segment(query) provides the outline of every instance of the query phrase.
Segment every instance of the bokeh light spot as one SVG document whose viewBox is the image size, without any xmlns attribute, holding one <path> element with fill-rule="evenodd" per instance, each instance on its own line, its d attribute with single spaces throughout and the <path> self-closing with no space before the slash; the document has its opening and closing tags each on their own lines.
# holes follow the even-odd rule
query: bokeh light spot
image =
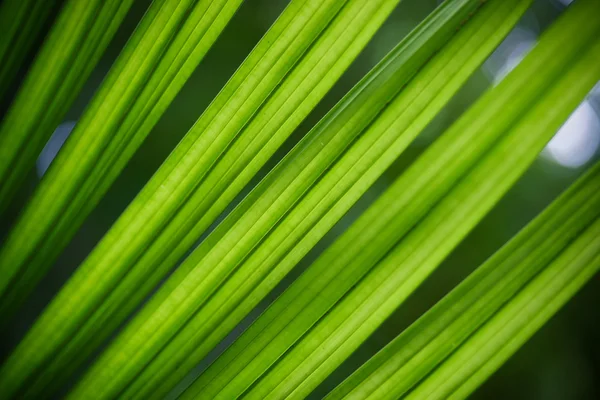
<svg viewBox="0 0 600 400">
<path fill-rule="evenodd" d="M 76 123 L 75 121 L 67 121 L 58 126 L 41 152 L 36 162 L 36 170 L 38 177 L 42 177 L 45 173 L 53 160 L 73 129 Z"/>
<path fill-rule="evenodd" d="M 489 75 L 494 84 L 498 83 L 516 67 L 536 43 L 537 35 L 531 30 L 520 28 L 515 28 L 505 39 L 485 62 L 483 66 L 484 72 Z"/>
<path fill-rule="evenodd" d="M 600 117 L 588 99 L 575 110 L 548 144 L 542 154 L 546 157 L 551 159 L 561 165 L 570 168 L 577 168 L 582 166 L 593 158 L 600 145 Z"/>
</svg>

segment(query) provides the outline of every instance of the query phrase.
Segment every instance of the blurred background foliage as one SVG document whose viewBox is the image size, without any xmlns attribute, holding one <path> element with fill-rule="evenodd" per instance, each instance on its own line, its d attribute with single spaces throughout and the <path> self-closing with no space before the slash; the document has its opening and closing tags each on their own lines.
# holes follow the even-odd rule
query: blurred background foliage
<svg viewBox="0 0 600 400">
<path fill-rule="evenodd" d="M 286 5 L 288 0 L 246 0 L 233 19 L 101 203 L 91 215 L 7 331 L 1 332 L 2 358 L 15 345 L 49 301 L 156 170 L 221 88 Z M 315 395 L 324 395 L 434 304 L 520 229 L 581 174 L 585 167 L 599 157 L 600 133 L 600 86 L 598 85 L 560 130 L 529 171 L 444 263 L 376 332 L 365 344 L 316 390 Z M 600 399 L 600 278 L 596 277 L 471 397 L 478 399 Z M 219 348 L 230 342 L 341 232 L 441 133 L 488 87 L 496 82 L 517 64 L 543 30 L 556 18 L 570 1 L 566 0 L 537 0 L 516 28 L 419 138 L 321 242 Z M 363 52 L 325 98 L 248 186 L 242 195 L 246 193 L 345 93 L 401 39 L 436 7 L 438 0 L 404 0 Z M 0 235 L 5 236 L 12 222 L 79 117 L 148 6 L 151 0 L 137 0 L 76 101 L 38 159 L 37 166 L 0 223 Z M 18 79 L 8 96 L 0 101 L 0 114 L 5 112 L 8 102 L 18 87 Z M 50 27 L 51 19 L 41 34 Z"/>
</svg>

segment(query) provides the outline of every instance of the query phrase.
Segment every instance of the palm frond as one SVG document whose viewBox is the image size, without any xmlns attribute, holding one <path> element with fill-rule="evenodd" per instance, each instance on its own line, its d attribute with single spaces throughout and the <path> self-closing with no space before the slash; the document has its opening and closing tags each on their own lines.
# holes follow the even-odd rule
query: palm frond
<svg viewBox="0 0 600 400">
<path fill-rule="evenodd" d="M 580 245 L 591 232 L 584 233 L 600 215 L 600 163 L 584 176 L 508 243 L 435 306 L 328 395 L 329 399 L 349 398 L 392 399 L 409 397 L 416 398 L 448 398 L 452 392 L 445 388 L 458 384 L 450 382 L 450 376 L 465 385 L 451 397 L 458 398 L 467 394 L 467 387 L 476 387 L 466 383 L 470 376 L 461 370 L 469 370 L 472 374 L 483 365 L 470 365 L 465 357 L 462 364 L 456 363 L 454 352 L 466 352 L 461 348 L 471 346 L 472 335 L 481 328 L 493 333 L 486 340 L 491 343 L 496 334 L 512 325 L 511 321 L 497 319 L 496 314 L 518 301 L 515 297 L 543 278 L 539 276 L 554 267 L 548 266 L 556 262 L 565 271 L 569 269 L 577 270 L 581 269 L 577 256 L 589 263 L 591 254 L 579 252 L 575 258 L 573 252 L 581 250 Z M 551 294 L 557 295 L 561 284 L 557 280 L 546 286 Z M 537 295 L 530 298 L 530 302 L 535 303 L 546 297 Z M 444 377 L 437 369 L 454 371 Z M 483 362 L 485 358 L 478 350 L 477 358 Z M 497 329 L 488 328 L 487 323 L 496 324 Z M 479 382 L 486 376 L 482 370 Z M 535 306 L 538 311 L 543 302 Z M 528 308 L 523 304 L 522 312 Z"/>
<path fill-rule="evenodd" d="M 0 100 L 5 100 L 4 97 L 12 84 L 32 48 L 50 16 L 52 8 L 58 3 L 54 0 L 45 1 L 25 0 L 5 0 L 0 5 L 0 26 L 2 30 L 0 34 L 0 59 L 2 63 L 0 67 Z"/>
<path fill-rule="evenodd" d="M 293 0 L 284 12 L 150 182 L 49 307 L 20 347 L 6 368 L 14 374 L 8 378 L 12 385 L 19 385 L 45 363 L 52 361 L 42 374 L 46 383 L 56 374 L 67 376 L 66 368 L 76 366 L 106 339 L 169 271 L 177 259 L 161 264 L 165 257 L 184 254 L 197 238 L 187 231 L 192 223 L 201 224 L 196 229 L 206 229 L 331 87 L 361 50 L 397 4 L 396 0 L 328 2 Z M 17 239 L 5 245 L 3 267 L 16 269 L 10 255 L 23 258 L 22 246 Z M 29 227 L 13 230 L 12 237 L 30 238 L 31 225 L 43 216 L 35 217 L 44 207 L 30 203 Z M 88 207 L 90 200 L 73 186 L 80 207 Z M 74 221 L 58 208 L 56 213 L 70 230 Z M 81 149 L 66 149 L 66 159 L 74 163 Z M 52 191 L 61 190 L 61 181 L 50 177 L 48 181 Z M 94 135 L 82 131 L 80 143 L 93 139 Z M 156 8 L 154 12 L 169 18 L 168 9 Z M 61 174 L 70 182 L 73 178 L 65 166 Z M 154 24 L 154 16 L 147 22 L 161 33 L 161 24 Z M 45 193 L 36 198 L 47 201 L 56 198 Z M 34 286 L 29 274 L 22 285 Z M 47 242 L 47 250 L 55 251 L 56 243 Z M 139 260 L 140 254 L 151 244 L 155 245 Z M 86 183 L 94 187 L 94 176 L 88 176 Z M 132 49 L 146 53 L 139 46 L 132 44 Z M 188 247 L 181 247 L 181 239 L 187 239 Z M 36 273 L 34 266 L 27 264 L 27 270 Z M 181 196 L 172 195 L 175 190 L 183 191 Z M 103 107 L 112 103 L 98 100 Z M 103 152 L 104 160 L 110 161 L 110 156 Z M 21 287 L 13 285 L 12 289 L 15 293 Z M 81 301 L 72 303 L 75 295 Z M 54 339 L 48 342 L 49 332 Z M 118 280 L 126 274 L 122 283 Z M 173 223 L 164 227 L 173 218 Z"/>
<path fill-rule="evenodd" d="M 556 19 L 517 67 L 489 89 L 390 184 L 383 181 L 407 157 L 453 104 L 473 75 L 510 33 L 516 33 L 533 0 L 445 0 L 399 43 L 298 142 L 298 132 L 402 0 L 286 0 L 282 12 L 170 155 L 79 266 L 0 366 L 0 398 L 49 398 L 64 392 L 69 399 L 251 398 L 304 398 L 317 395 L 347 377 L 327 398 L 466 398 L 600 269 L 600 163 L 591 169 L 515 237 L 417 321 L 348 377 L 343 370 L 379 329 L 469 235 L 523 175 L 600 78 L 600 0 L 578 0 Z M 11 321 L 71 241 L 160 120 L 241 5 L 243 0 L 152 0 L 147 10 L 2 243 L 0 250 L 0 325 L 11 335 Z M 0 6 L 0 95 L 21 83 L 0 124 L 0 213 L 12 200 L 49 137 L 68 110 L 127 14 L 124 30 L 129 26 L 131 0 L 66 0 L 56 15 L 56 1 L 6 0 Z M 23 64 L 52 16 L 58 15 L 26 75 Z M 373 199 L 381 184 L 388 187 Z"/>
<path fill-rule="evenodd" d="M 152 4 L 58 155 L 12 229 L 0 253 L 0 296 L 1 302 L 0 315 L 10 314 L 34 288 L 89 214 L 97 204 L 161 116 L 213 43 L 240 4 L 242 0 L 207 0 L 197 1 L 161 0 Z"/>
<path fill-rule="evenodd" d="M 250 328 L 202 374 L 189 391 L 189 395 L 265 397 L 304 396 L 342 362 L 424 280 L 503 195 L 526 169 L 553 134 L 599 79 L 594 52 L 586 49 L 595 42 L 599 26 L 589 27 L 596 4 L 582 1 L 580 6 L 574 7 L 546 33 L 524 61 L 503 81 L 485 95 L 426 152 L 258 318 Z M 561 60 L 553 49 L 563 43 L 573 44 L 572 53 Z M 565 65 L 578 65 L 563 77 Z"/>
<path fill-rule="evenodd" d="M 38 155 L 78 94 L 83 84 L 90 74 L 131 6 L 133 0 L 92 0 L 83 2 L 78 0 L 68 0 L 64 5 L 18 92 L 0 126 L 0 207 L 0 213 L 4 210 L 17 189 L 33 166 Z"/>
</svg>

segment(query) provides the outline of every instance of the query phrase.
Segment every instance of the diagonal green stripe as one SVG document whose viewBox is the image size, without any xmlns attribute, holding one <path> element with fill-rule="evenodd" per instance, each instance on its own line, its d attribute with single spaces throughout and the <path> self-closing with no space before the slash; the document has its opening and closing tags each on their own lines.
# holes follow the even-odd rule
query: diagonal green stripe
<svg viewBox="0 0 600 400">
<path fill-rule="evenodd" d="M 0 213 L 5 208 L 26 175 L 34 165 L 36 159 L 43 146 L 72 104 L 127 12 L 133 0 L 118 1 L 114 0 L 103 1 L 97 0 L 86 1 L 68 0 L 64 6 L 46 39 L 0 126 Z"/>
<path fill-rule="evenodd" d="M 332 392 L 327 398 L 351 398 L 355 399 L 372 398 L 398 398 L 424 378 L 488 319 L 562 252 L 600 213 L 600 163 L 579 180 L 507 244 L 434 307 L 372 358 Z"/>
<path fill-rule="evenodd" d="M 468 24 L 440 53 L 427 63 L 377 119 L 319 179 L 277 223 L 241 262 L 234 261 L 235 269 L 207 301 L 196 310 L 193 317 L 140 375 L 130 390 L 134 390 L 138 382 L 146 380 L 145 388 L 153 387 L 169 373 L 170 364 L 178 368 L 161 386 L 171 387 L 198 363 L 283 277 L 297 262 L 339 219 L 428 123 L 510 29 L 524 9 L 504 7 L 505 15 L 492 21 L 482 18 Z M 153 300 L 153 307 L 182 281 L 191 267 L 213 270 L 213 264 L 201 261 L 216 241 L 225 239 L 225 243 L 238 243 L 230 238 L 235 231 L 244 232 L 245 226 L 233 223 L 241 214 L 252 194 L 223 223 L 176 273 Z M 260 202 L 269 207 L 276 202 L 265 195 L 281 184 L 281 179 L 285 178 L 290 165 L 284 162 L 274 172 L 268 191 L 264 191 L 245 212 L 252 217 L 282 212 L 274 207 L 260 210 Z M 313 163 L 308 158 L 303 168 L 310 172 Z M 324 133 L 313 130 L 306 139 L 316 134 L 323 139 Z M 310 141 L 310 146 L 321 149 L 320 141 Z M 300 184 L 309 185 L 310 181 Z"/>
<path fill-rule="evenodd" d="M 458 179 L 489 147 L 493 139 L 509 128 L 511 133 L 478 169 L 478 174 L 472 174 L 455 194 L 438 207 L 437 217 L 428 217 L 428 223 L 401 248 L 411 249 L 429 236 L 437 224 L 445 227 L 432 240 L 450 239 L 444 246 L 420 244 L 412 262 L 420 265 L 420 257 L 437 250 L 405 289 L 402 296 L 390 296 L 393 301 L 376 317 L 380 319 L 418 284 L 437 263 L 435 257 L 442 258 L 495 202 L 524 170 L 544 144 L 596 81 L 597 72 L 589 67 L 590 59 L 576 72 L 586 79 L 563 79 L 559 88 L 547 93 L 546 87 L 554 82 L 597 32 L 598 27 L 587 23 L 596 5 L 584 2 L 587 6 L 577 7 L 551 29 L 529 57 L 502 83 L 486 95 L 410 169 L 378 203 L 364 214 L 321 258 L 282 295 L 200 379 L 190 393 L 204 393 L 202 387 L 215 379 L 214 385 L 231 389 L 224 397 L 236 396 L 237 385 L 245 385 L 258 377 L 316 322 L 366 272 L 365 268 L 377 261 L 430 206 L 425 201 L 434 202 L 453 179 Z M 250 395 L 267 396 L 267 391 L 279 384 L 281 377 L 301 383 L 306 375 L 309 383 L 294 393 L 300 395 L 328 371 L 317 372 L 313 378 L 309 376 L 320 364 L 308 364 L 296 375 L 291 375 L 295 365 L 303 359 L 301 346 L 297 344 L 286 356 L 287 366 L 276 365 L 270 369 L 261 392 L 256 389 L 265 381 L 261 380 Z M 329 335 L 326 324 L 321 324 L 324 336 L 310 332 L 312 342 L 306 341 L 306 358 Z M 356 338 L 324 364 L 330 370 L 362 339 Z M 563 60 L 556 56 L 555 48 L 561 48 L 564 39 L 566 43 L 577 42 Z M 493 192 L 479 180 L 479 175 L 489 175 L 494 170 L 492 182 L 499 183 Z M 465 216 L 464 212 L 478 210 L 465 220 L 456 235 L 449 234 Z M 449 219 L 448 210 L 456 207 L 465 201 L 462 212 Z M 324 362 L 329 354 L 321 351 L 312 355 L 316 363 Z M 518 144 L 524 130 L 531 141 L 527 146 Z M 523 149 L 513 154 L 514 162 L 504 163 L 514 147 Z M 290 383 L 287 390 L 284 382 L 278 395 L 294 389 L 296 383 Z M 346 302 L 345 313 L 356 311 L 356 305 Z M 529 105 L 536 105 L 524 120 L 520 118 Z M 543 107 L 537 104 L 538 97 L 546 92 L 546 98 Z M 344 335 L 351 334 L 357 326 L 344 327 Z M 367 325 L 358 334 L 366 336 L 371 328 Z M 390 257 L 387 270 L 395 268 L 394 260 Z M 483 185 L 478 193 L 471 184 Z M 482 193 L 491 194 L 484 202 Z M 548 114 L 548 109 L 563 111 Z M 332 352 L 338 346 L 332 341 Z M 571 94 L 566 97 L 559 89 Z M 510 129 L 518 121 L 518 128 Z M 553 104 L 564 104 L 562 109 Z M 582 86 L 573 86 L 573 81 Z"/>
<path fill-rule="evenodd" d="M 460 347 L 423 382 L 406 397 L 412 399 L 463 399 L 467 397 L 511 356 L 585 284 L 596 275 L 600 269 L 600 219 L 596 219 L 590 227 L 584 232 L 562 253 L 483 326 L 466 342 Z"/>
</svg>

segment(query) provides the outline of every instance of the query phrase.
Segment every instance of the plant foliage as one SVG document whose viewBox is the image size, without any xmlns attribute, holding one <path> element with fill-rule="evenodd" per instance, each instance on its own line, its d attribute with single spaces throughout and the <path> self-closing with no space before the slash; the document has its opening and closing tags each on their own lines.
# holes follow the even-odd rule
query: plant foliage
<svg viewBox="0 0 600 400">
<path fill-rule="evenodd" d="M 417 398 L 462 398 L 493 370 L 492 364 L 499 365 L 495 358 L 507 356 L 498 354 L 506 345 L 514 351 L 523 341 L 522 337 L 535 330 L 569 295 L 563 292 L 572 293 L 592 273 L 599 268 L 597 252 L 598 246 L 598 219 L 600 215 L 600 164 L 598 164 L 493 256 L 434 307 L 334 390 L 327 398 L 371 398 L 376 399 Z M 508 309 L 513 309 L 514 315 L 526 315 L 525 319 L 504 318 L 497 313 L 509 313 Z M 523 330 L 518 337 L 503 336 L 501 331 Z M 556 297 L 556 303 L 546 304 L 547 299 Z M 482 354 L 481 342 L 490 353 Z M 562 271 L 559 276 L 552 277 L 555 271 Z"/>
<path fill-rule="evenodd" d="M 600 0 L 578 0 L 547 30 L 524 60 L 498 84 L 491 88 L 388 187 L 222 354 L 198 374 L 193 372 L 254 311 L 361 198 L 434 119 L 518 22 L 531 4 L 531 0 L 446 0 L 371 70 L 254 186 L 254 180 L 365 47 L 401 0 L 292 0 L 171 154 L 50 303 L 0 368 L 0 398 L 36 398 L 53 396 L 91 360 L 95 360 L 66 395 L 70 399 L 155 398 L 306 398 L 329 376 L 397 309 L 465 238 L 525 172 L 564 121 L 600 79 Z M 445 298 L 330 393 L 328 398 L 465 398 L 545 323 L 600 267 L 600 186 L 598 164 Z M 40 281 L 138 149 L 240 6 L 242 0 L 154 0 L 0 247 L 0 316 L 3 327 Z M 0 206 L 5 208 L 117 29 L 132 1 L 66 1 L 0 126 Z M 4 90 L 50 12 L 51 3 L 6 1 L 0 9 L 0 21 L 7 21 L 6 36 L 0 39 L 0 56 L 9 60 L 0 70 L 0 90 Z"/>
<path fill-rule="evenodd" d="M 589 12 L 597 5 L 591 2 L 572 9 L 548 31 L 524 61 L 496 87 L 489 91 L 439 139 L 342 235 L 285 291 L 223 355 L 204 372 L 190 389 L 190 397 L 198 394 L 229 397 L 244 395 L 257 398 L 307 395 L 369 336 L 435 268 L 505 193 L 532 162 L 556 130 L 600 78 L 594 66 L 597 56 L 592 45 L 597 39 L 597 25 L 584 23 L 594 19 Z M 558 43 L 570 43 L 572 52 L 564 52 L 562 61 L 554 50 Z M 567 65 L 571 66 L 568 74 L 563 75 Z M 579 49 L 588 49 L 584 57 Z"/>
<path fill-rule="evenodd" d="M 134 0 L 92 0 L 84 2 L 77 0 L 67 0 L 21 86 L 17 95 L 3 119 L 0 128 L 0 211 L 4 210 L 14 193 L 34 164 L 38 154 L 76 97 L 83 84 L 92 71 Z M 22 3 L 8 2 L 2 10 L 7 16 L 2 18 L 10 19 L 15 11 L 20 14 L 33 12 L 32 19 L 36 8 L 42 6 L 32 7 L 32 2 L 26 1 Z M 14 31 L 18 27 L 12 25 L 6 28 Z M 11 35 L 7 35 L 2 41 L 7 43 Z M 13 46 L 11 41 L 6 47 Z M 3 79 L 11 79 L 8 75 Z"/>
<path fill-rule="evenodd" d="M 213 0 L 191 1 L 161 0 L 152 4 L 65 144 L 49 169 L 15 225 L 0 252 L 0 298 L 2 302 L 0 314 L 10 314 L 35 286 L 70 240 L 84 220 L 100 200 L 201 60 L 240 4 L 242 0 Z"/>
</svg>

